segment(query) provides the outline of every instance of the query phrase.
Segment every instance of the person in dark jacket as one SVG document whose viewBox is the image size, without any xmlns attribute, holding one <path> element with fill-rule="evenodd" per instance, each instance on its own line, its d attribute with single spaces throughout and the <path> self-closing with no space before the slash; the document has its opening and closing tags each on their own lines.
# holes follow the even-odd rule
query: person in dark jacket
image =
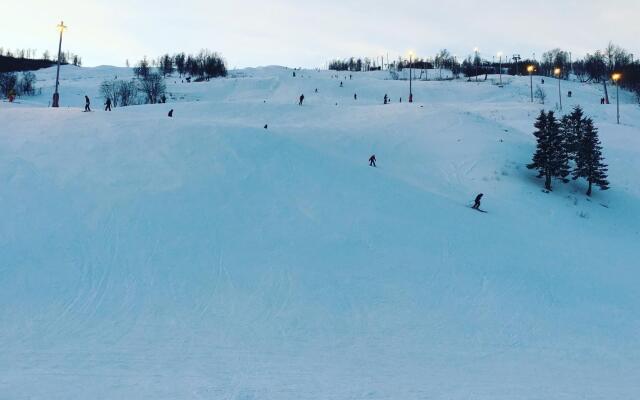
<svg viewBox="0 0 640 400">
<path fill-rule="evenodd" d="M 303 104 L 304 98 L 304 94 L 301 94 L 299 100 L 299 106 L 302 106 Z"/>
<path fill-rule="evenodd" d="M 175 110 L 171 109 L 168 114 L 168 117 L 173 117 L 173 111 Z"/>
<path fill-rule="evenodd" d="M 109 98 L 108 97 L 105 104 L 106 108 L 105 106 L 105 111 L 111 111 L 111 99 Z"/>
<path fill-rule="evenodd" d="M 354 100 L 357 100 L 357 93 L 354 93 Z"/>
<path fill-rule="evenodd" d="M 85 112 L 89 112 L 91 111 L 90 106 L 90 99 L 85 94 Z"/>
<path fill-rule="evenodd" d="M 474 209 L 479 210 L 479 208 L 481 204 L 481 200 L 483 196 L 483 194 L 481 193 L 477 195 L 475 199 L 474 204 L 472 207 Z"/>
<path fill-rule="evenodd" d="M 377 160 L 375 154 L 373 155 L 369 158 L 369 166 L 376 167 L 376 162 Z"/>
<path fill-rule="evenodd" d="M 385 105 L 388 104 L 388 96 L 389 95 L 385 94 L 384 99 L 384 103 Z"/>
</svg>

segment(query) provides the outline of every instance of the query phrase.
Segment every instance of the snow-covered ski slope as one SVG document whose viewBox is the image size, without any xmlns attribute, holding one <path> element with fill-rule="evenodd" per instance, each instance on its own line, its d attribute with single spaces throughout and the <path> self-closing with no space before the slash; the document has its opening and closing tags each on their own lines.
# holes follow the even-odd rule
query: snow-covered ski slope
<svg viewBox="0 0 640 400">
<path fill-rule="evenodd" d="M 63 67 L 60 109 L 47 108 L 55 75 L 53 68 L 37 72 L 43 95 L 15 104 L 0 102 L 0 399 L 257 399 L 437 399 L 450 400 L 589 399 L 636 399 L 640 393 L 640 108 L 624 93 L 621 126 L 615 125 L 615 105 L 599 105 L 602 87 L 563 82 L 565 111 L 580 103 L 597 124 L 610 170 L 611 190 L 585 197 L 585 182 L 555 183 L 553 193 L 542 193 L 542 183 L 525 166 L 534 151 L 533 122 L 542 105 L 529 103 L 529 77 L 506 77 L 503 89 L 488 82 L 414 82 L 415 103 L 407 104 L 408 82 L 388 80 L 385 72 L 354 74 L 353 79 L 331 79 L 331 72 L 297 71 L 274 67 L 234 71 L 236 77 L 188 84 L 169 77 L 170 103 L 101 110 L 97 92 L 102 79 L 132 75 L 125 69 Z M 557 80 L 546 79 L 547 106 L 557 102 Z M 478 192 L 484 192 L 483 215 L 468 208 Z M 84 94 L 91 96 L 95 113 L 83 113 Z M 367 167 L 370 154 L 377 154 L 378 168 Z M 302 108 L 296 104 L 301 92 L 307 97 Z M 385 92 L 393 101 L 382 106 Z"/>
</svg>

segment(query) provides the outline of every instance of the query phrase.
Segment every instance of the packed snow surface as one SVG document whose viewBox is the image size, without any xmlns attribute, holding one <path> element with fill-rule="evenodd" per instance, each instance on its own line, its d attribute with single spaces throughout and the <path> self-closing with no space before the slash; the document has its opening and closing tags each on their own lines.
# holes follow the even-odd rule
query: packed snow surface
<svg viewBox="0 0 640 400">
<path fill-rule="evenodd" d="M 352 74 L 311 71 L 272 67 L 234 71 L 228 78 L 188 84 L 176 76 L 168 78 L 168 104 L 135 106 L 103 112 L 97 89 L 104 78 L 130 79 L 131 70 L 108 67 L 78 68 L 68 66 L 61 69 L 61 109 L 47 108 L 55 78 L 55 68 L 37 72 L 42 95 L 0 105 L 0 399 L 60 400 L 79 399 L 440 399 L 447 400 L 594 399 L 630 399 L 640 397 L 640 110 L 629 93 L 621 93 L 622 124 L 617 126 L 615 104 L 601 106 L 602 86 L 562 81 L 564 111 L 580 103 L 599 129 L 610 174 L 611 189 L 585 197 L 586 182 L 554 183 L 554 192 L 545 194 L 536 173 L 525 168 L 534 151 L 533 122 L 543 105 L 529 102 L 529 77 L 503 77 L 504 87 L 497 86 L 498 75 L 478 83 L 463 81 L 414 81 L 415 103 L 408 103 L 408 81 L 390 79 L 388 72 Z M 553 109 L 558 101 L 557 80 L 533 78 L 547 93 L 547 107 Z M 484 192 L 483 214 L 468 208 L 475 195 Z M 85 93 L 91 97 L 94 113 L 82 113 Z M 377 155 L 378 169 L 367 166 L 371 154 Z M 392 104 L 381 104 L 386 92 Z M 303 92 L 304 106 L 296 105 Z"/>
</svg>

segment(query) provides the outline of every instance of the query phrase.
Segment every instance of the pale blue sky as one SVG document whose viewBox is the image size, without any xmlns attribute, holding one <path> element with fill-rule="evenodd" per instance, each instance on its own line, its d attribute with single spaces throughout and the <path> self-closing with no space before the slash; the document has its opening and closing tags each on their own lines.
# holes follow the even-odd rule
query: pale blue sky
<svg viewBox="0 0 640 400">
<path fill-rule="evenodd" d="M 69 27 L 65 35 L 64 48 L 82 55 L 85 65 L 123 65 L 126 59 L 134 61 L 145 55 L 152 57 L 168 52 L 197 52 L 201 47 L 221 52 L 231 67 L 257 66 L 273 64 L 310 67 L 322 66 L 328 59 L 352 56 L 373 57 L 388 53 L 392 59 L 413 49 L 419 56 L 432 56 L 441 48 L 447 48 L 454 54 L 464 58 L 477 45 L 486 58 L 501 51 L 508 55 L 519 53 L 524 57 L 560 46 L 576 55 L 604 47 L 610 39 L 640 57 L 639 29 L 640 0 L 542 0 L 532 1 L 510 0 L 458 1 L 454 2 L 425 0 L 392 1 L 362 0 L 320 0 L 315 2 L 286 0 L 245 0 L 241 1 L 199 0 L 168 1 L 108 0 L 7 0 L 0 26 L 0 48 L 36 48 L 39 54 L 46 49 L 53 51 L 57 48 L 56 25 L 62 18 Z"/>
</svg>

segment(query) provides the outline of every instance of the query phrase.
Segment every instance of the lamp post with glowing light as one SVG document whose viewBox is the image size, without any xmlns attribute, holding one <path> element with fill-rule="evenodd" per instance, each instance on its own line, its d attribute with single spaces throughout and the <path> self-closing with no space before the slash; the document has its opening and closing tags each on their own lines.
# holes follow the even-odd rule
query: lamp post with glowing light
<svg viewBox="0 0 640 400">
<path fill-rule="evenodd" d="M 409 60 L 410 78 L 409 76 L 410 86 L 409 103 L 412 103 L 413 101 L 412 88 L 412 64 L 413 56 L 414 56 L 413 52 L 409 52 Z"/>
<path fill-rule="evenodd" d="M 532 75 L 535 69 L 533 65 L 529 65 L 527 68 L 527 70 L 530 76 L 530 85 L 531 99 L 532 104 L 534 100 L 533 97 L 533 90 L 532 79 Z"/>
<path fill-rule="evenodd" d="M 67 28 L 62 21 L 57 27 L 60 33 L 59 42 L 58 60 L 57 67 L 56 79 L 55 90 L 53 96 L 52 103 L 52 107 L 59 107 L 59 94 L 58 90 L 59 84 L 59 78 L 61 59 L 61 47 L 63 32 Z"/>
<path fill-rule="evenodd" d="M 559 103 L 560 111 L 562 111 L 562 104 L 561 85 L 561 81 L 560 77 L 561 73 L 561 69 L 559 68 L 555 68 L 554 73 L 556 76 L 558 80 L 559 96 Z"/>
<path fill-rule="evenodd" d="M 502 57 L 503 53 L 502 52 L 498 52 L 499 62 L 499 71 L 500 85 L 502 85 L 502 67 L 501 69 L 502 61 Z"/>
<path fill-rule="evenodd" d="M 613 80 L 616 85 L 616 92 L 617 112 L 617 124 L 620 124 L 620 119 L 619 98 L 619 81 L 621 77 L 621 73 L 615 73 L 611 76 Z"/>
<path fill-rule="evenodd" d="M 474 59 L 475 67 L 475 77 L 477 83 L 478 81 L 478 70 L 479 58 L 478 54 L 479 52 L 479 48 L 475 46 L 474 51 L 475 55 Z"/>
</svg>

